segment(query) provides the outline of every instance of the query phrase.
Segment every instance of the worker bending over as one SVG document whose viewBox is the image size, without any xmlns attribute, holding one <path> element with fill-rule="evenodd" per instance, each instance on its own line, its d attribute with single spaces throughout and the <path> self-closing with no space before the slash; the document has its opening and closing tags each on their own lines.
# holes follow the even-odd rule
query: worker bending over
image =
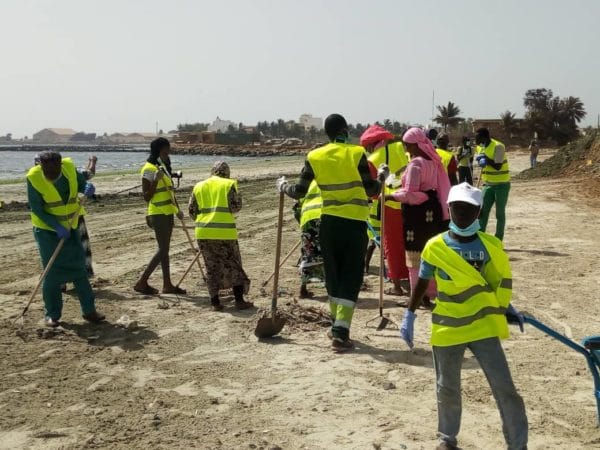
<svg viewBox="0 0 600 450">
<path fill-rule="evenodd" d="M 333 351 L 340 352 L 353 348 L 353 343 L 350 339 L 350 328 L 353 315 L 362 281 L 367 241 L 366 221 L 369 214 L 368 198 L 377 194 L 381 184 L 371 176 L 365 152 L 362 147 L 348 144 L 348 126 L 346 121 L 340 114 L 332 114 L 325 119 L 325 131 L 330 140 L 329 144 L 309 152 L 297 184 L 291 186 L 283 176 L 277 182 L 278 191 L 298 200 L 306 195 L 312 181 L 316 180 L 322 196 L 322 210 L 320 230 L 319 234 L 324 265 L 327 291 L 329 298 L 332 321 L 331 337 Z M 384 179 L 388 174 L 382 173 Z"/>
<path fill-rule="evenodd" d="M 250 282 L 243 268 L 238 241 L 238 236 L 234 214 L 240 211 L 242 206 L 242 199 L 238 192 L 237 181 L 230 178 L 230 169 L 227 163 L 222 161 L 217 161 L 211 171 L 211 177 L 199 183 L 194 187 L 189 202 L 189 213 L 195 220 L 195 234 L 206 267 L 207 285 L 213 310 L 220 312 L 223 308 L 219 296 L 219 291 L 232 288 L 235 300 L 235 308 L 241 310 L 253 307 L 253 303 L 244 300 L 244 294 L 248 293 Z"/>
<path fill-rule="evenodd" d="M 37 243 L 43 265 L 45 268 L 62 238 L 64 244 L 43 282 L 42 289 L 44 304 L 46 326 L 58 327 L 62 312 L 63 303 L 61 285 L 71 281 L 74 285 L 80 302 L 83 319 L 92 322 L 99 322 L 105 319 L 104 315 L 96 311 L 94 294 L 91 287 L 86 269 L 84 249 L 81 244 L 80 236 L 77 232 L 80 207 L 78 193 L 83 193 L 88 197 L 93 197 L 95 190 L 94 186 L 86 181 L 85 176 L 76 170 L 75 166 L 70 158 L 63 158 L 57 151 L 47 151 L 39 154 L 39 164 L 31 168 L 27 175 L 28 202 L 30 206 L 34 237 Z"/>
<path fill-rule="evenodd" d="M 523 400 L 516 391 L 500 341 L 509 337 L 507 315 L 523 329 L 523 316 L 511 305 L 512 281 L 509 259 L 498 239 L 480 231 L 478 218 L 482 202 L 482 192 L 466 183 L 451 188 L 448 198 L 451 219 L 450 230 L 430 239 L 423 251 L 418 283 L 413 291 L 401 327 L 401 336 L 412 349 L 415 312 L 419 305 L 431 278 L 435 278 L 438 290 L 435 307 L 432 313 L 431 340 L 437 384 L 439 450 L 456 450 L 461 419 L 461 368 L 465 351 L 468 347 L 478 361 L 489 383 L 500 412 L 504 436 L 509 450 L 523 450 L 527 448 L 528 426 Z"/>
</svg>

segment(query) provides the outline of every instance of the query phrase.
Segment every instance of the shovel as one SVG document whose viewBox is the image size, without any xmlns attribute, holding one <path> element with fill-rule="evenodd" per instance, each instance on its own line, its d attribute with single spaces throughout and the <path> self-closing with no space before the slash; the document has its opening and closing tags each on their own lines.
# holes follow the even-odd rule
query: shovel
<svg viewBox="0 0 600 450">
<path fill-rule="evenodd" d="M 278 293 L 279 273 L 282 235 L 284 198 L 284 193 L 280 192 L 279 202 L 278 221 L 277 230 L 276 249 L 272 296 L 271 303 L 271 318 L 267 317 L 263 317 L 258 320 L 254 334 L 259 338 L 272 337 L 279 334 L 286 322 L 284 318 L 277 316 L 277 301 Z"/>
<path fill-rule="evenodd" d="M 384 315 L 383 312 L 384 281 L 385 275 L 385 258 L 383 246 L 383 242 L 380 242 L 380 257 L 379 280 L 379 314 L 366 322 L 366 325 L 378 319 L 380 320 L 376 330 L 380 331 L 386 328 L 391 323 L 397 326 L 389 317 Z M 380 239 L 383 237 L 385 224 L 385 183 L 382 184 L 380 200 L 381 206 L 381 230 Z"/>
</svg>

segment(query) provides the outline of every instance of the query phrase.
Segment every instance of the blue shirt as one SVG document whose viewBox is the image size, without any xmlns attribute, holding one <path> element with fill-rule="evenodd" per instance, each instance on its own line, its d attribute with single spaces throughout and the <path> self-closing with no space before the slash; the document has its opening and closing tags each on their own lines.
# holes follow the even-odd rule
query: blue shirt
<svg viewBox="0 0 600 450">
<path fill-rule="evenodd" d="M 449 233 L 447 231 L 443 236 L 443 240 L 450 248 L 454 250 L 468 263 L 481 273 L 486 263 L 490 261 L 490 256 L 483 243 L 479 237 L 470 242 L 461 242 L 450 237 Z M 421 259 L 419 274 L 419 278 L 426 279 L 433 279 L 436 267 Z M 450 278 L 445 272 L 439 269 L 439 276 L 443 279 L 449 280 Z"/>
</svg>

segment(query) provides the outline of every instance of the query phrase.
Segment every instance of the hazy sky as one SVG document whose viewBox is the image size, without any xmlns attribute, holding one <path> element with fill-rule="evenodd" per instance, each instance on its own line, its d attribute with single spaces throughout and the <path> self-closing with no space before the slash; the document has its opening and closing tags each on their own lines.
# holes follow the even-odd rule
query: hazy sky
<svg viewBox="0 0 600 450">
<path fill-rule="evenodd" d="M 562 96 L 580 96 L 588 112 L 585 124 L 595 124 L 600 108 L 600 25 L 600 1 L 592 0 L 410 0 L 278 0 L 195 0 L 0 0 L 0 35 L 2 62 L 0 69 L 0 134 L 30 135 L 45 127 L 67 127 L 86 132 L 154 131 L 156 120 L 165 131 L 184 121 L 212 121 L 216 116 L 253 125 L 259 120 L 294 119 L 306 112 L 321 116 L 340 111 L 351 122 L 371 122 L 389 117 L 400 121 L 427 123 L 431 114 L 431 96 L 434 88 L 436 104 L 455 101 L 465 117 L 494 118 L 507 109 L 522 115 L 522 96 L 528 88 L 547 87 Z"/>
</svg>

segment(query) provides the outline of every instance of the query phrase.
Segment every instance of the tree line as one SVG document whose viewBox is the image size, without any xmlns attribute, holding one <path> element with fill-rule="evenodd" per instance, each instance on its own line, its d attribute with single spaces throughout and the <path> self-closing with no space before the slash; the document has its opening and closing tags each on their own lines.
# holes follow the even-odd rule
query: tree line
<svg viewBox="0 0 600 450">
<path fill-rule="evenodd" d="M 540 140 L 553 140 L 560 146 L 577 137 L 579 133 L 578 125 L 587 115 L 583 102 L 578 97 L 570 96 L 561 98 L 554 95 L 551 89 L 539 88 L 526 91 L 523 100 L 525 114 L 522 120 L 516 118 L 516 114 L 507 110 L 499 115 L 503 129 L 510 135 L 529 132 L 532 138 L 535 134 Z M 280 118 L 275 121 L 259 121 L 254 128 L 263 135 L 276 138 L 297 138 L 310 141 L 326 139 L 323 131 L 313 127 L 306 129 L 299 123 L 292 121 L 286 121 Z M 437 114 L 432 120 L 445 131 L 454 130 L 465 134 L 472 133 L 472 118 L 461 118 L 461 110 L 459 106 L 450 100 L 446 105 L 437 105 Z M 389 119 L 374 122 L 399 137 L 411 125 L 407 123 Z M 209 123 L 184 123 L 177 126 L 178 131 L 207 131 Z M 349 125 L 349 135 L 357 139 L 371 124 L 356 123 Z M 237 126 L 229 125 L 228 133 L 244 133 L 247 127 L 242 123 Z"/>
</svg>

